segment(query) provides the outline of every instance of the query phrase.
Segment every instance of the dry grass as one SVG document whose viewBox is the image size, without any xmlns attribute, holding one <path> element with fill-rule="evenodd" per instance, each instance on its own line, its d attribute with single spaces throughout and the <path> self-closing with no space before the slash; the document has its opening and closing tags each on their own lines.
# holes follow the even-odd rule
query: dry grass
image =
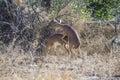
<svg viewBox="0 0 120 80">
<path fill-rule="evenodd" d="M 64 17 L 63 15 L 62 19 L 67 23 L 74 25 L 74 29 L 75 27 L 79 33 L 81 40 L 81 53 L 75 55 L 71 55 L 74 57 L 70 59 L 67 54 L 65 50 L 61 47 L 58 48 L 56 55 L 54 49 L 51 52 L 48 56 L 46 56 L 36 55 L 38 51 L 38 54 L 42 52 L 41 47 L 41 42 L 44 42 L 44 39 L 52 33 L 49 28 L 49 25 L 46 24 L 48 19 L 44 20 L 42 19 L 48 18 L 46 13 L 45 15 L 41 12 L 40 16 L 44 16 L 42 17 L 41 18 L 42 22 L 40 24 L 38 20 L 34 20 L 34 27 L 30 28 L 30 31 L 22 31 L 25 33 L 24 38 L 22 33 L 23 41 L 28 41 L 27 43 L 22 43 L 27 46 L 22 46 L 22 50 L 20 45 L 16 45 L 14 39 L 7 48 L 4 44 L 0 42 L 0 80 L 119 80 L 120 74 L 120 50 L 117 51 L 119 52 L 113 53 L 111 42 L 113 40 L 111 40 L 114 35 L 114 29 L 107 25 L 102 25 L 86 24 L 85 25 L 84 20 L 76 21 L 78 20 L 78 16 L 73 12 L 75 11 L 69 10 L 74 14 L 70 14 L 76 17 L 72 18 L 74 17 Z M 31 18 L 30 16 L 30 21 L 29 21 L 28 19 L 24 19 L 29 22 L 26 26 L 27 26 L 31 25 L 29 24 L 33 17 Z M 31 40 L 29 41 L 29 37 L 31 39 L 31 36 L 33 36 L 32 38 L 35 38 L 35 40 Z M 25 53 L 23 50 L 25 47 L 27 51 Z M 27 48 L 29 42 L 30 47 L 28 50 Z M 15 49 L 13 49 L 14 44 L 15 45 Z M 61 14 L 66 11 L 61 12 Z M 33 29 L 35 33 L 31 33 L 33 32 Z M 21 38 L 20 43 L 22 40 Z M 34 16 L 36 15 L 35 13 Z"/>
<path fill-rule="evenodd" d="M 111 53 L 110 52 L 110 56 L 104 56 L 97 54 L 91 55 L 93 56 L 88 56 L 86 52 L 82 52 L 84 53 L 82 57 L 81 55 L 82 58 L 71 59 L 67 59 L 67 56 L 58 56 L 52 55 L 41 57 L 35 57 L 30 54 L 23 54 L 13 51 L 15 52 L 4 54 L 0 54 L 0 64 L 1 62 L 0 69 L 0 80 L 86 80 L 97 79 L 99 80 L 99 76 L 100 78 L 103 77 L 112 77 L 112 76 L 120 74 L 120 69 L 119 65 L 120 61 L 119 58 L 120 56 L 114 55 Z"/>
<path fill-rule="evenodd" d="M 111 42 L 111 35 L 115 35 L 111 32 L 113 32 L 113 29 L 106 26 L 92 26 L 88 25 L 86 26 L 82 25 L 76 28 L 81 28 L 79 32 L 81 40 L 81 53 L 79 54 L 73 55 L 73 58 L 69 59 L 67 54 L 62 47 L 58 47 L 58 51 L 55 55 L 54 48 L 48 56 L 38 56 L 33 54 L 36 54 L 35 51 L 34 51 L 37 45 L 35 42 L 31 43 L 33 49 L 31 49 L 27 52 L 24 52 L 20 47 L 16 47 L 14 50 L 12 47 L 12 45 L 6 48 L 7 50 L 7 52 L 3 54 L 0 54 L 0 80 L 104 80 L 108 79 L 110 80 L 119 79 L 120 75 L 120 56 L 119 52 L 115 53 L 113 53 Z"/>
<path fill-rule="evenodd" d="M 109 80 L 116 79 L 120 79 L 112 76 L 119 76 L 120 74 L 120 57 L 119 53 L 113 54 L 112 51 L 108 53 L 101 54 L 96 53 L 96 50 L 93 51 L 93 54 L 89 54 L 89 49 L 88 51 L 84 51 L 84 48 L 86 47 L 82 47 L 81 51 L 81 55 L 76 55 L 80 57 L 78 57 L 71 59 L 68 58 L 67 55 L 57 55 L 57 56 L 53 54 L 46 56 L 33 56 L 34 53 L 30 52 L 23 54 L 25 53 L 21 52 L 19 48 L 17 48 L 13 50 L 9 51 L 9 52 L 4 54 L 0 54 L 0 64 L 1 62 L 0 69 L 0 80 L 102 80 L 111 79 Z M 99 45 L 94 44 L 97 46 Z M 60 52 L 56 53 L 59 54 Z M 89 46 L 91 46 L 90 43 Z"/>
</svg>

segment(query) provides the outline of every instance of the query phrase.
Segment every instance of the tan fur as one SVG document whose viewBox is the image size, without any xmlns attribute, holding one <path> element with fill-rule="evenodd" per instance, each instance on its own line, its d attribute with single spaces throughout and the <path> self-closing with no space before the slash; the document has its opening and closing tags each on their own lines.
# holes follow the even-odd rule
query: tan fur
<svg viewBox="0 0 120 80">
<path fill-rule="evenodd" d="M 62 30 L 64 35 L 62 38 L 63 40 L 64 36 L 68 36 L 68 40 L 69 50 L 72 54 L 72 49 L 78 49 L 80 46 L 80 39 L 76 30 L 73 28 L 71 26 L 57 23 L 52 26 L 55 30 Z"/>
<path fill-rule="evenodd" d="M 62 40 L 63 34 L 54 34 L 46 39 L 46 44 L 45 53 L 48 54 L 52 47 L 55 46 L 56 43 L 60 43 L 59 44 L 64 46 L 66 50 L 67 48 L 65 46 L 67 44 L 68 38 L 66 37 L 64 37 L 64 41 Z"/>
</svg>

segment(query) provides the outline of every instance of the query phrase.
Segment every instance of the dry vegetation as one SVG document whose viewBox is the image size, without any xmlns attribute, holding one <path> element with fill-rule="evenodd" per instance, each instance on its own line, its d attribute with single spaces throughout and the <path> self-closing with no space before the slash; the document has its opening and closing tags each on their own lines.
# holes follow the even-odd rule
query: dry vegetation
<svg viewBox="0 0 120 80">
<path fill-rule="evenodd" d="M 40 43 L 44 43 L 44 39 L 49 36 L 49 35 L 54 33 L 54 31 L 50 29 L 47 23 L 46 14 L 38 14 L 46 19 L 46 21 L 44 21 L 34 14 L 35 12 L 36 14 L 35 10 L 33 13 L 29 13 L 30 19 L 23 19 L 28 22 L 23 29 L 20 26 L 22 25 L 17 25 L 23 30 L 21 30 L 21 34 L 16 34 L 12 39 L 12 41 L 10 41 L 8 46 L 1 41 L 0 44 L 0 80 L 119 80 L 120 74 L 120 53 L 119 49 L 115 54 L 113 49 L 111 48 L 113 47 L 111 43 L 114 35 L 115 35 L 114 30 L 113 28 L 108 25 L 104 25 L 86 24 L 86 20 L 80 20 L 76 22 L 74 20 L 76 19 L 73 19 L 73 21 L 67 17 L 62 17 L 62 19 L 67 23 L 71 23 L 69 24 L 74 25 L 74 28 L 76 28 L 80 36 L 81 42 L 81 48 L 80 53 L 73 56 L 73 58 L 69 59 L 67 54 L 65 50 L 60 46 L 58 47 L 58 51 L 59 52 L 55 53 L 54 48 L 48 56 L 45 56 L 42 50 L 45 48 Z M 34 17 L 36 17 L 34 22 L 30 25 L 31 21 L 30 20 Z M 26 8 L 26 12 L 30 10 Z M 0 37 L 2 36 L 0 33 Z M 20 13 L 23 14 L 25 13 Z M 73 16 L 75 15 L 74 13 Z M 33 25 L 32 27 L 30 26 Z"/>
</svg>

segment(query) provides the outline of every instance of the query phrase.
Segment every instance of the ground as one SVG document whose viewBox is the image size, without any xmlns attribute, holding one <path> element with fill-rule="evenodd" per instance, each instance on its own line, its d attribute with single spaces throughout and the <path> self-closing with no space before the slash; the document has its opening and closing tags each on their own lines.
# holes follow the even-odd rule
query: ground
<svg viewBox="0 0 120 80">
<path fill-rule="evenodd" d="M 80 56 L 78 57 L 70 58 L 69 59 L 67 55 L 52 55 L 50 54 L 46 56 L 34 56 L 30 53 L 24 54 L 14 50 L 12 52 L 4 54 L 0 54 L 0 64 L 1 62 L 0 69 L 0 80 L 119 80 L 118 76 L 120 76 L 120 71 L 119 73 L 120 67 L 119 68 L 120 63 L 120 59 L 119 61 L 120 56 L 119 56 L 116 54 L 109 53 L 109 55 L 108 56 L 104 55 L 104 56 L 100 54 L 89 55 L 86 53 L 88 52 L 82 51 Z"/>
</svg>

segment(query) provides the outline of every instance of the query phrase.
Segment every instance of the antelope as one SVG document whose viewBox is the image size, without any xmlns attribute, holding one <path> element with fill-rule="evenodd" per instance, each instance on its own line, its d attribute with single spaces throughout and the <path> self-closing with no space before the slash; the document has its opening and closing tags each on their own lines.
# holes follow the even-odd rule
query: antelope
<svg viewBox="0 0 120 80">
<path fill-rule="evenodd" d="M 67 51 L 69 50 L 66 48 L 66 45 L 68 41 L 68 37 L 66 36 L 65 35 L 64 40 L 62 40 L 63 34 L 54 34 L 52 35 L 46 39 L 46 45 L 45 50 L 45 54 L 48 54 L 52 47 L 55 46 L 55 43 L 59 43 L 59 44 L 64 46 Z M 57 45 L 55 48 L 56 50 Z"/>
<path fill-rule="evenodd" d="M 59 31 L 57 30 L 63 31 L 62 35 L 63 34 L 62 40 L 64 41 L 64 37 L 67 36 L 68 36 L 68 41 L 69 51 L 70 57 L 72 52 L 73 54 L 72 49 L 76 49 L 80 48 L 80 39 L 76 30 L 69 25 L 67 24 L 62 24 L 56 21 L 54 21 L 51 23 L 51 27 L 54 29 L 56 30 L 54 31 Z"/>
</svg>

